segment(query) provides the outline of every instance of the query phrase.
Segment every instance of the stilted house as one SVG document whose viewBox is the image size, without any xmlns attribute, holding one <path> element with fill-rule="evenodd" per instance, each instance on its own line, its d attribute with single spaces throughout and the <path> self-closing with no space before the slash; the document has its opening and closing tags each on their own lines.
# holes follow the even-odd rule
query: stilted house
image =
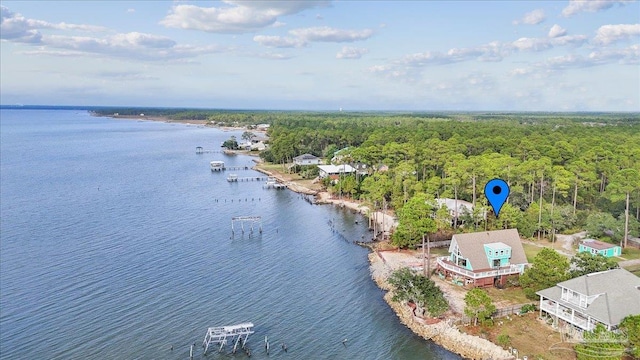
<svg viewBox="0 0 640 360">
<path fill-rule="evenodd" d="M 518 276 L 523 273 L 527 264 L 526 256 L 518 233 L 516 229 L 479 232 L 453 235 L 449 250 L 449 256 L 437 258 L 437 270 L 441 277 L 449 278 L 456 284 L 475 287 L 504 286 L 510 276 Z"/>
</svg>

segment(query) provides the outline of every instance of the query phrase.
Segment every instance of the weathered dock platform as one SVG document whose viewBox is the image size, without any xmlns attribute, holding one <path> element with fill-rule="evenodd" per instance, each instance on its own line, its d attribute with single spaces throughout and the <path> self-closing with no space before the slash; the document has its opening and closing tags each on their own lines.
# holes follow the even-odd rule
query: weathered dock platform
<svg viewBox="0 0 640 360">
<path fill-rule="evenodd" d="M 254 327 L 253 323 L 248 322 L 235 325 L 218 327 L 209 327 L 203 341 L 204 353 L 205 355 L 211 343 L 219 346 L 218 352 L 221 352 L 229 341 L 234 343 L 233 349 L 233 353 L 235 353 L 239 344 L 242 343 L 241 346 L 244 350 L 249 335 L 254 333 L 253 327 Z"/>
<path fill-rule="evenodd" d="M 250 227 L 250 233 L 253 233 L 254 229 L 254 225 L 257 225 L 259 233 L 262 233 L 262 227 L 261 216 L 241 216 L 237 217 L 232 217 L 232 234 L 235 233 L 235 223 L 240 222 L 242 234 L 245 232 L 244 223 L 249 223 Z"/>
<path fill-rule="evenodd" d="M 231 174 L 227 177 L 227 181 L 231 182 L 235 182 L 254 181 L 264 181 L 268 178 L 264 177 L 257 176 L 251 177 L 238 177 L 237 174 Z"/>
</svg>

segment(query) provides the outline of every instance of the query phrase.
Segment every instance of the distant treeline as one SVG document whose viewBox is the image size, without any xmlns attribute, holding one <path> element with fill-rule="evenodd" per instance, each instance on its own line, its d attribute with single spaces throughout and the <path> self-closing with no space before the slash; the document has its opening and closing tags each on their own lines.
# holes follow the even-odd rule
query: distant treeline
<svg viewBox="0 0 640 360">
<path fill-rule="evenodd" d="M 109 108 L 92 110 L 99 114 L 162 116 L 174 119 L 202 119 L 220 125 L 246 125 L 269 124 L 270 148 L 260 154 L 267 162 L 290 163 L 295 156 L 307 153 L 340 163 L 359 164 L 366 169 L 367 175 L 343 176 L 337 181 L 325 183 L 329 190 L 366 201 L 376 208 L 386 206 L 402 213 L 402 208 L 415 197 L 460 199 L 475 203 L 477 211 L 452 219 L 447 211 L 434 210 L 431 216 L 437 220 L 439 230 L 456 231 L 517 227 L 521 234 L 528 237 L 539 233 L 547 236 L 555 232 L 588 229 L 591 235 L 617 242 L 624 237 L 625 211 L 629 214 L 628 228 L 631 235 L 639 235 L 640 203 L 640 113 L 448 112 L 348 112 L 252 111 L 187 109 Z M 496 177 L 505 179 L 511 187 L 509 202 L 503 207 L 499 219 L 483 216 L 487 205 L 483 192 L 484 183 Z M 403 244 L 420 241 L 420 234 L 413 234 Z"/>
</svg>

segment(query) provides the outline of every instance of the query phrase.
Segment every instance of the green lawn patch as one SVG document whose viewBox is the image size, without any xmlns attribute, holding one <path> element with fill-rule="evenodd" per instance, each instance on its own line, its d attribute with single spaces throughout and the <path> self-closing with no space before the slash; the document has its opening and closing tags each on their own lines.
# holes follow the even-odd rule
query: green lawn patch
<svg viewBox="0 0 640 360">
<path fill-rule="evenodd" d="M 534 257 L 544 248 L 537 246 L 525 243 L 523 243 L 523 249 L 524 249 L 527 260 L 529 263 L 533 262 Z"/>
<path fill-rule="evenodd" d="M 639 277 L 640 277 L 640 265 L 632 265 L 634 266 L 625 267 L 625 269 L 629 271 L 635 275 Z"/>
<path fill-rule="evenodd" d="M 627 260 L 638 259 L 640 259 L 640 249 L 633 248 L 629 247 L 628 247 L 624 249 L 623 249 L 621 257 Z"/>
</svg>

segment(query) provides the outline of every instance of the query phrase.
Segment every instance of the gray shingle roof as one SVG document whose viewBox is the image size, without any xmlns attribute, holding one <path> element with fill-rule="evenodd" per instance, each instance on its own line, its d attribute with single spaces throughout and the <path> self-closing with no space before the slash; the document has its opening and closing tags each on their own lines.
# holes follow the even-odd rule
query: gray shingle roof
<svg viewBox="0 0 640 360">
<path fill-rule="evenodd" d="M 561 286 L 588 296 L 599 295 L 586 309 L 581 309 L 576 306 L 571 306 L 598 320 L 611 325 L 616 325 L 620 323 L 622 319 L 628 315 L 640 314 L 640 278 L 624 269 L 615 269 L 606 271 L 594 273 L 582 276 L 559 283 L 555 287 L 542 290 L 536 293 L 539 295 L 560 302 L 564 305 L 569 304 L 561 299 Z"/>
<path fill-rule="evenodd" d="M 516 229 L 507 229 L 501 230 L 461 234 L 457 234 L 452 237 L 452 241 L 456 242 L 463 257 L 467 258 L 471 262 L 471 266 L 474 271 L 477 270 L 492 268 L 485 253 L 483 245 L 492 243 L 501 242 L 511 247 L 511 255 L 510 264 L 526 264 L 527 260 L 519 235 Z"/>
<path fill-rule="evenodd" d="M 293 158 L 295 160 L 312 160 L 317 159 L 319 158 L 311 154 L 306 153 L 301 155 L 300 155 Z"/>
</svg>

